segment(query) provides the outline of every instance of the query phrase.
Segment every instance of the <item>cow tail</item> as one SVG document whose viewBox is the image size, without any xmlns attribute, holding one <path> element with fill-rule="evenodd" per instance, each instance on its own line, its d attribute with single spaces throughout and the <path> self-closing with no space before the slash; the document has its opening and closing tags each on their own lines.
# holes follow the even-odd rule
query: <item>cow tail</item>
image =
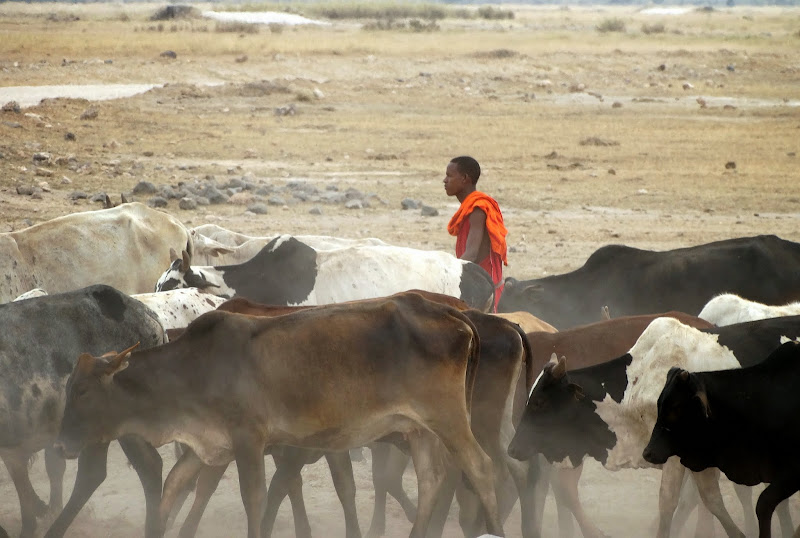
<svg viewBox="0 0 800 538">
<path fill-rule="evenodd" d="M 526 389 L 529 391 L 538 375 L 534 372 L 534 365 L 532 348 L 525 332 L 518 324 L 514 323 L 514 325 L 522 341 L 524 357 L 524 361 Z"/>
<path fill-rule="evenodd" d="M 471 411 L 473 390 L 475 384 L 480 357 L 480 340 L 478 331 L 472 320 L 465 315 L 459 312 L 462 319 L 470 328 L 473 336 L 472 341 L 473 344 L 466 365 L 465 386 L 465 390 L 467 409 Z"/>
</svg>

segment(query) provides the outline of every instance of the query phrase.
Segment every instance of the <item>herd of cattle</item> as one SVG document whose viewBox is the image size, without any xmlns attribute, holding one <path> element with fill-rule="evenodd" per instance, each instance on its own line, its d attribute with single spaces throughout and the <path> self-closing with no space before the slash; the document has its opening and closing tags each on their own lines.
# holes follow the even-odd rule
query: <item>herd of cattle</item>
<svg viewBox="0 0 800 538">
<path fill-rule="evenodd" d="M 58 514 L 44 536 L 60 537 L 105 478 L 109 443 L 116 440 L 139 475 L 146 499 L 145 537 L 162 536 L 190 491 L 196 494 L 179 536 L 194 536 L 206 505 L 230 462 L 236 461 L 249 536 L 269 536 L 282 499 L 291 497 L 297 537 L 312 535 L 302 500 L 301 468 L 325 456 L 344 509 L 347 538 L 361 537 L 349 449 L 370 446 L 376 503 L 368 536 L 384 534 L 386 493 L 395 497 L 413 522 L 411 536 L 440 536 L 455 495 L 465 536 L 503 535 L 503 522 L 519 501 L 523 537 L 540 536 L 545 495 L 552 484 L 562 533 L 569 535 L 574 515 L 584 537 L 604 536 L 582 509 L 577 489 L 584 459 L 593 458 L 609 469 L 662 468 L 657 537 L 667 538 L 698 505 L 698 533 L 708 532 L 715 516 L 729 536 L 746 536 L 725 509 L 719 489 L 720 469 L 734 482 L 745 513 L 745 534 L 768 537 L 776 507 L 783 536 L 795 534 L 786 499 L 800 489 L 800 472 L 794 452 L 800 410 L 800 302 L 800 266 L 800 245 L 772 236 L 739 238 L 660 253 L 614 245 L 600 248 L 576 272 L 524 281 L 508 278 L 496 314 L 486 313 L 494 303 L 492 279 L 478 266 L 443 253 L 393 246 L 376 239 L 354 240 L 320 236 L 249 237 L 210 224 L 189 229 L 169 215 L 133 202 L 115 208 L 69 215 L 0 236 L 0 455 L 17 490 L 21 512 L 20 537 L 33 536 L 41 515 Z M 39 498 L 28 477 L 29 460 L 43 449 L 50 486 L 48 503 Z M 158 447 L 174 440 L 183 450 L 164 480 Z M 402 489 L 402 473 L 410 457 L 419 482 L 416 507 Z M 65 505 L 61 492 L 66 458 L 79 458 L 75 485 Z M 272 455 L 277 470 L 267 486 L 263 456 Z M 768 482 L 754 510 L 749 486 Z M 697 488 L 683 486 L 687 468 Z"/>
</svg>

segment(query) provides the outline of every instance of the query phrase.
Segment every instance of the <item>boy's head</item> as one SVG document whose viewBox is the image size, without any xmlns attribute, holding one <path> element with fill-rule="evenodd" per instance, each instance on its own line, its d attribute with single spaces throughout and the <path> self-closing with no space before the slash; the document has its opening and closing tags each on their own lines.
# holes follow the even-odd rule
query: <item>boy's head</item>
<svg viewBox="0 0 800 538">
<path fill-rule="evenodd" d="M 469 156 L 460 156 L 452 159 L 450 162 L 454 164 L 458 167 L 459 172 L 467 176 L 474 186 L 477 182 L 480 176 L 481 172 L 480 166 L 476 159 Z"/>
</svg>

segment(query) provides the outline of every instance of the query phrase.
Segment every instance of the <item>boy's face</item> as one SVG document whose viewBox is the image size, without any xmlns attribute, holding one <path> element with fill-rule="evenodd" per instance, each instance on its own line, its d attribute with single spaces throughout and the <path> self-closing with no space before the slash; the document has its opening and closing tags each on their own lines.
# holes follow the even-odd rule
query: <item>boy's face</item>
<svg viewBox="0 0 800 538">
<path fill-rule="evenodd" d="M 444 184 L 445 190 L 448 196 L 456 196 L 462 192 L 467 186 L 471 185 L 471 181 L 465 174 L 461 173 L 457 164 L 452 162 L 448 164 L 446 171 L 446 175 L 444 179 Z"/>
</svg>

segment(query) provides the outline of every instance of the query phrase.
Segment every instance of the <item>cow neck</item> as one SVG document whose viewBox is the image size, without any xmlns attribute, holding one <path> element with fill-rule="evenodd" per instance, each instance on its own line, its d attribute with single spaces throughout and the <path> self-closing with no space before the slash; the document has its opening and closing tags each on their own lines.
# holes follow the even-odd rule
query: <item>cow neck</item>
<svg viewBox="0 0 800 538">
<path fill-rule="evenodd" d="M 627 385 L 627 369 L 632 360 L 631 354 L 626 354 L 621 357 L 593 366 L 569 371 L 570 380 L 581 386 L 585 394 L 594 401 L 603 401 L 607 395 L 617 402 L 621 402 Z"/>
<path fill-rule="evenodd" d="M 191 389 L 191 382 L 202 376 L 192 375 L 204 369 L 198 364 L 190 365 L 186 363 L 193 358 L 190 353 L 182 352 L 180 342 L 176 341 L 131 355 L 128 368 L 115 375 L 113 381 L 115 390 L 121 395 L 117 400 L 119 408 L 125 409 L 129 415 L 121 422 L 122 434 L 135 433 L 140 435 L 157 447 L 174 439 L 167 437 L 176 430 L 173 425 L 180 424 L 184 418 L 184 410 L 194 408 L 193 395 L 198 392 Z"/>
</svg>

